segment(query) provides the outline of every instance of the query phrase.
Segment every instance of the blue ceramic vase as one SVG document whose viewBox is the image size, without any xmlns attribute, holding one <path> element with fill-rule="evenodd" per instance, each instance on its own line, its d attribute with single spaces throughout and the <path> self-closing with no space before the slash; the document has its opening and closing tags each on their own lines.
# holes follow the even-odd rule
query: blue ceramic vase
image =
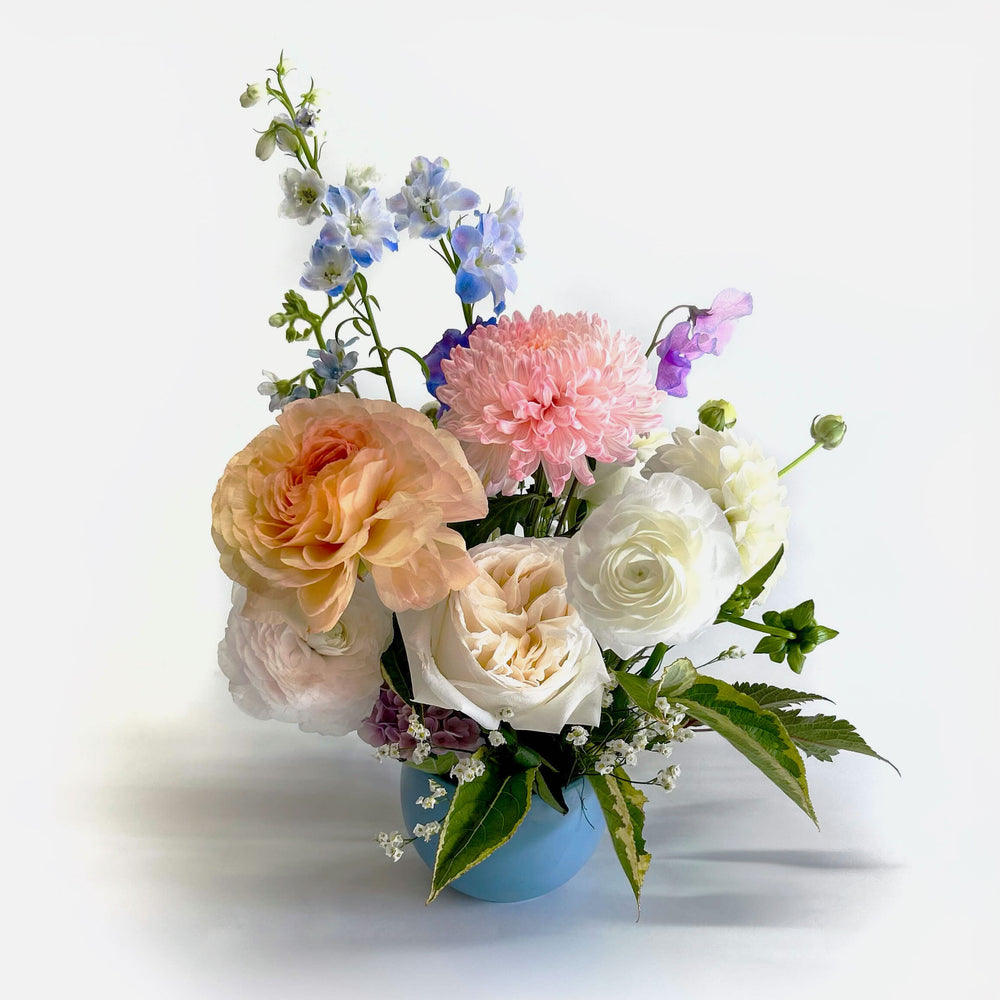
<svg viewBox="0 0 1000 1000">
<path fill-rule="evenodd" d="M 596 794 L 588 780 L 581 778 L 570 784 L 563 792 L 569 812 L 564 816 L 534 795 L 530 809 L 509 841 L 484 860 L 449 885 L 457 891 L 484 900 L 499 902 L 522 901 L 543 895 L 562 885 L 580 870 L 593 853 L 606 826 Z M 401 769 L 400 793 L 403 817 L 410 834 L 416 824 L 444 820 L 455 785 L 448 778 L 433 778 L 447 790 L 434 809 L 427 810 L 416 804 L 416 798 L 429 794 L 428 774 L 404 765 Z M 418 838 L 413 846 L 427 866 L 433 869 L 438 837 L 432 837 L 430 843 Z"/>
</svg>

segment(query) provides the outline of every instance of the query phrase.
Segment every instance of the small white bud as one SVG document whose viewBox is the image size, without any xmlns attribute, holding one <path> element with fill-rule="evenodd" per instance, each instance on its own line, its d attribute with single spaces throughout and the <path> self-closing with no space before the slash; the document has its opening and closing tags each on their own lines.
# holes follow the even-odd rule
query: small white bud
<svg viewBox="0 0 1000 1000">
<path fill-rule="evenodd" d="M 255 149 L 255 154 L 257 158 L 263 161 L 268 160 L 275 151 L 276 141 L 273 131 L 269 129 L 259 136 Z"/>
<path fill-rule="evenodd" d="M 258 83 L 247 84 L 246 90 L 241 95 L 239 99 L 241 107 L 246 108 L 254 106 L 261 100 L 263 93 L 263 87 Z"/>
</svg>

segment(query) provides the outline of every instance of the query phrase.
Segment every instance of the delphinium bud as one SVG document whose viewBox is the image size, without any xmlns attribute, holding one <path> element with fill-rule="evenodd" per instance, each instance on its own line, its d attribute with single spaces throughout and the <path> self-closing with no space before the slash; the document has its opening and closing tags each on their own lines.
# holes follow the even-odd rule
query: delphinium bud
<svg viewBox="0 0 1000 1000">
<path fill-rule="evenodd" d="M 271 157 L 275 150 L 276 144 L 276 138 L 273 129 L 270 128 L 259 136 L 255 149 L 255 154 L 260 160 L 265 161 Z"/>
<path fill-rule="evenodd" d="M 246 90 L 241 95 L 239 99 L 241 107 L 248 108 L 258 104 L 263 95 L 263 89 L 261 85 L 257 83 L 247 84 Z"/>
</svg>

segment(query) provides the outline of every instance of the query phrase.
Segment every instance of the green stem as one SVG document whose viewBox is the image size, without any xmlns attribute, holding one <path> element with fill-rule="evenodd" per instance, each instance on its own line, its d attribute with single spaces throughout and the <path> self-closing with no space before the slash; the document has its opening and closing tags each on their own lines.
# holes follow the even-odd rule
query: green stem
<svg viewBox="0 0 1000 1000">
<path fill-rule="evenodd" d="M 690 311 L 697 308 L 689 305 L 677 305 L 666 312 L 661 318 L 657 326 L 650 344 L 646 352 L 646 358 L 650 356 L 657 345 L 662 328 L 665 321 L 671 314 L 681 309 L 687 309 Z"/>
<path fill-rule="evenodd" d="M 279 99 L 288 113 L 291 120 L 291 128 L 299 142 L 299 148 L 296 152 L 296 156 L 302 165 L 302 159 L 299 155 L 299 151 L 304 155 L 309 167 L 321 176 L 318 165 L 318 158 L 310 149 L 308 140 L 295 121 L 295 108 L 285 88 L 282 75 L 276 75 L 279 90 L 273 94 Z"/>
<path fill-rule="evenodd" d="M 820 442 L 816 442 L 804 452 L 790 463 L 779 471 L 779 477 L 784 475 L 822 446 Z"/>
<path fill-rule="evenodd" d="M 578 480 L 574 473 L 571 478 L 571 483 L 556 525 L 555 536 L 559 536 L 564 526 L 570 503 L 573 498 L 579 484 Z"/>
<path fill-rule="evenodd" d="M 366 290 L 359 283 L 358 290 L 365 309 L 367 323 L 371 332 L 383 371 L 389 397 L 392 402 L 397 402 L 396 396 L 388 362 L 388 354 L 381 342 Z"/>
<path fill-rule="evenodd" d="M 756 622 L 736 616 L 725 614 L 719 614 L 717 621 L 722 622 L 726 622 L 739 625 L 752 630 L 765 633 L 787 639 L 797 639 L 797 633 L 784 629 L 770 626 L 760 622 Z"/>
</svg>

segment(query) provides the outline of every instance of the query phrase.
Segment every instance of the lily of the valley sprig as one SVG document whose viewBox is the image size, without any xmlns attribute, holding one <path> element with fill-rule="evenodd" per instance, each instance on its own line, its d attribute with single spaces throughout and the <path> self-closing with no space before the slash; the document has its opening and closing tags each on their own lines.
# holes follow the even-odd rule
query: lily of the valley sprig
<svg viewBox="0 0 1000 1000">
<path fill-rule="evenodd" d="M 726 399 L 707 400 L 684 427 L 664 427 L 664 398 L 685 399 L 701 358 L 720 355 L 754 306 L 749 293 L 725 288 L 706 305 L 673 306 L 645 331 L 625 331 L 591 313 L 508 312 L 525 252 L 522 203 L 513 185 L 489 202 L 453 175 L 449 160 L 418 155 L 391 166 L 385 181 L 370 167 L 325 168 L 320 95 L 313 83 L 296 89 L 284 55 L 262 84 L 248 86 L 239 103 L 247 109 L 268 102 L 255 147 L 258 159 L 283 158 L 277 180 L 278 214 L 303 232 L 301 269 L 268 322 L 305 355 L 258 386 L 277 417 L 229 461 L 213 498 L 213 536 L 235 595 L 219 658 L 234 698 L 246 712 L 328 735 L 360 734 L 380 760 L 395 760 L 429 774 L 423 808 L 438 807 L 445 781 L 454 786 L 447 815 L 377 839 L 394 862 L 413 839 L 436 840 L 454 872 L 475 866 L 509 838 L 529 808 L 566 811 L 565 789 L 580 777 L 592 783 L 614 833 L 613 845 L 637 900 L 649 862 L 643 831 L 644 786 L 669 792 L 681 773 L 663 762 L 676 744 L 709 729 L 724 737 L 815 821 L 802 756 L 828 761 L 841 750 L 877 756 L 848 722 L 827 714 L 801 714 L 821 696 L 769 682 L 713 676 L 745 668 L 745 652 L 730 645 L 698 667 L 684 653 L 685 644 L 718 624 L 742 627 L 756 638 L 754 652 L 799 674 L 816 656 L 828 670 L 836 659 L 815 651 L 836 636 L 804 594 L 785 610 L 763 610 L 782 568 L 790 510 L 785 475 L 814 451 L 838 447 L 847 428 L 839 415 L 816 416 L 810 427 L 811 446 L 783 463 L 739 432 L 736 408 Z M 440 259 L 442 280 L 455 292 L 462 319 L 421 356 L 403 332 L 380 328 L 379 269 L 401 264 L 421 242 Z M 424 383 L 429 400 L 420 412 L 398 404 L 395 378 Z M 525 790 L 523 807 L 499 809 L 488 790 L 509 779 Z M 471 847 L 460 818 L 473 815 L 486 833 Z M 435 865 L 430 899 L 454 878 Z"/>
</svg>

